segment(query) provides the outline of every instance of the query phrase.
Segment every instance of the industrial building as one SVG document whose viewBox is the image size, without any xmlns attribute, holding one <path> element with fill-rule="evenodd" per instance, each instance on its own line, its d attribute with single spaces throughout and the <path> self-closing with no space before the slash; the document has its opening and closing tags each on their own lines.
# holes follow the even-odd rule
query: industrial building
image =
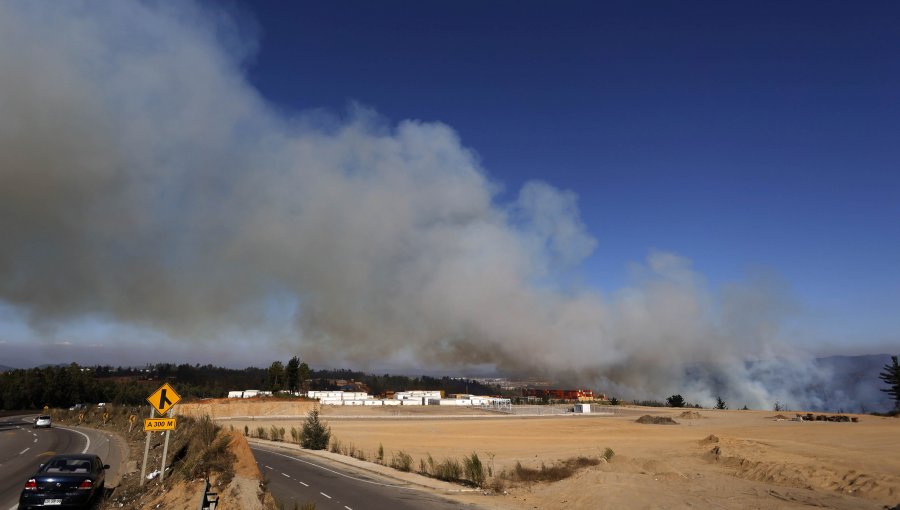
<svg viewBox="0 0 900 510">
<path fill-rule="evenodd" d="M 596 399 L 592 390 L 550 389 L 525 388 L 522 391 L 522 397 L 552 400 L 575 401 L 592 401 Z"/>
<path fill-rule="evenodd" d="M 511 400 L 507 398 L 480 396 L 465 394 L 452 395 L 455 398 L 444 398 L 443 392 L 436 390 L 413 390 L 393 393 L 391 398 L 377 399 L 370 395 L 358 392 L 328 391 L 309 391 L 307 396 L 318 400 L 321 405 L 360 406 L 423 406 L 427 405 L 492 407 L 503 409 L 511 408 Z"/>
</svg>

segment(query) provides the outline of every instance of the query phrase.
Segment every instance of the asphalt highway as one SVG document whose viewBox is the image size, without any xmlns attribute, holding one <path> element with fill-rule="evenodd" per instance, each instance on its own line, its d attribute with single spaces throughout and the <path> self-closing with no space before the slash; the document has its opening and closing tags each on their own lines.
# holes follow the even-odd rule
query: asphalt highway
<svg viewBox="0 0 900 510">
<path fill-rule="evenodd" d="M 37 415 L 0 417 L 0 510 L 13 510 L 17 508 L 20 493 L 29 477 L 34 474 L 39 465 L 53 455 L 64 453 L 94 453 L 100 456 L 104 463 L 110 464 L 111 468 L 107 473 L 107 488 L 117 484 L 122 457 L 118 447 L 104 434 L 91 430 L 62 427 L 55 424 L 49 429 L 32 429 L 32 420 Z"/>
<path fill-rule="evenodd" d="M 376 474 L 354 470 L 342 464 L 330 462 L 318 457 L 273 450 L 254 445 L 252 450 L 262 473 L 269 482 L 269 490 L 279 503 L 288 509 L 308 503 L 314 503 L 317 510 L 445 510 L 472 509 L 477 507 L 447 500 L 426 491 L 392 479 L 384 478 Z"/>
</svg>

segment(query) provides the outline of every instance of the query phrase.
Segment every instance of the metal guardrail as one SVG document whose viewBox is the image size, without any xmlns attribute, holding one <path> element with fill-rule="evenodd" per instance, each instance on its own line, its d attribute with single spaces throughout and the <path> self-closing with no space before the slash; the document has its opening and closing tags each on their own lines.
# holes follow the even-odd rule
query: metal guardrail
<svg viewBox="0 0 900 510">
<path fill-rule="evenodd" d="M 205 482 L 205 488 L 202 497 L 200 501 L 199 510 L 215 510 L 217 506 L 219 498 L 218 493 L 209 491 L 211 486 L 208 477 Z"/>
</svg>

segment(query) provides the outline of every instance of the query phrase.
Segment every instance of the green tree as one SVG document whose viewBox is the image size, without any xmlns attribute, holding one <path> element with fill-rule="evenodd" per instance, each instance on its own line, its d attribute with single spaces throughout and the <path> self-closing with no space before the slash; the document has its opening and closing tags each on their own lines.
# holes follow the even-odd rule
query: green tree
<svg viewBox="0 0 900 510">
<path fill-rule="evenodd" d="M 722 410 L 727 409 L 727 406 L 725 401 L 719 396 L 717 396 L 717 402 L 715 408 L 718 409 Z"/>
<path fill-rule="evenodd" d="M 671 407 L 685 407 L 685 400 L 680 394 L 676 394 L 667 398 L 667 404 Z"/>
<path fill-rule="evenodd" d="M 887 384 L 889 388 L 883 388 L 880 390 L 887 393 L 894 399 L 895 409 L 900 409 L 900 365 L 898 365 L 898 356 L 892 356 L 891 358 L 892 362 L 883 367 L 884 371 L 879 374 L 879 378 Z"/>
<path fill-rule="evenodd" d="M 300 387 L 301 391 L 307 389 L 308 382 L 310 378 L 310 370 L 308 365 L 304 362 L 299 365 L 298 371 Z"/>
<path fill-rule="evenodd" d="M 279 361 L 275 361 L 270 366 L 268 372 L 268 380 L 270 391 L 277 392 L 284 388 L 285 370 L 283 364 Z"/>
<path fill-rule="evenodd" d="M 320 420 L 318 409 L 312 409 L 309 413 L 301 431 L 300 444 L 303 448 L 315 450 L 325 450 L 329 444 L 330 436 L 330 428 Z"/>
<path fill-rule="evenodd" d="M 293 393 L 298 391 L 299 385 L 299 368 L 300 362 L 298 357 L 294 356 L 288 362 L 286 370 L 286 380 L 288 389 Z"/>
</svg>

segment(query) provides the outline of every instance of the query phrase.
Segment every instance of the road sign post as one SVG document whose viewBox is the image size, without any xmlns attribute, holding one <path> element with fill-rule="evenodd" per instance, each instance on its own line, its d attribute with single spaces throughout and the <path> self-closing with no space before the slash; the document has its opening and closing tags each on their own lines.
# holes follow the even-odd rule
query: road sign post
<svg viewBox="0 0 900 510">
<path fill-rule="evenodd" d="M 151 435 L 151 431 L 148 430 L 146 433 L 146 437 L 144 454 L 141 473 L 140 484 L 141 486 L 145 483 L 146 479 L 146 469 Z M 151 408 L 150 413 L 150 418 L 152 419 L 155 412 L 155 408 Z"/>
<path fill-rule="evenodd" d="M 164 478 L 169 440 L 171 429 L 167 429 L 165 432 L 165 436 L 164 447 L 163 451 L 160 472 L 160 482 L 162 482 Z M 174 429 L 174 422 L 172 427 Z M 170 413 L 171 416 L 171 410 Z"/>
<path fill-rule="evenodd" d="M 144 484 L 146 480 L 146 467 L 149 450 L 150 438 L 153 431 L 166 431 L 160 472 L 160 482 L 165 478 L 165 468 L 170 432 L 175 428 L 176 422 L 171 416 L 172 408 L 180 401 L 181 397 L 168 383 L 164 384 L 146 399 L 151 406 L 150 419 L 145 420 L 144 428 L 147 433 L 140 485 Z M 154 412 L 158 413 L 161 419 L 154 419 Z"/>
</svg>

